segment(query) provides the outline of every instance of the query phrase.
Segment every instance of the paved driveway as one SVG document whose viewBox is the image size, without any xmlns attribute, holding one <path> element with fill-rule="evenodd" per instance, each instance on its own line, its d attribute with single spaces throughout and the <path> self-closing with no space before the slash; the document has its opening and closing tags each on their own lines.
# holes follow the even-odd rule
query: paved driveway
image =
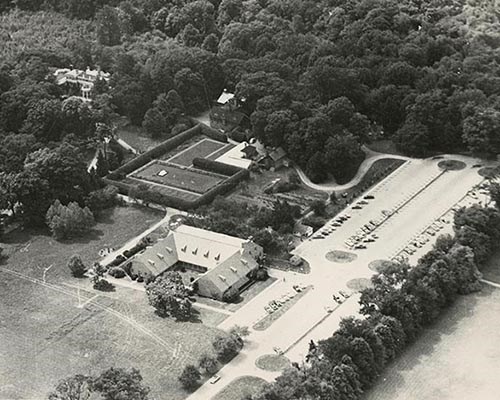
<svg viewBox="0 0 500 400">
<path fill-rule="evenodd" d="M 227 330 L 236 324 L 250 327 L 265 315 L 264 306 L 291 291 L 294 284 L 313 285 L 312 289 L 289 310 L 264 331 L 256 331 L 252 329 L 242 354 L 220 371 L 221 380 L 215 384 L 205 384 L 190 396 L 189 400 L 205 400 L 213 398 L 226 385 L 239 376 L 254 375 L 271 381 L 277 374 L 259 370 L 255 365 L 255 360 L 263 354 L 272 354 L 274 346 L 281 348 L 290 360 L 300 362 L 307 353 L 309 341 L 326 338 L 336 330 L 341 319 L 359 313 L 358 295 L 354 294 L 339 306 L 332 298 L 332 294 L 347 290 L 350 280 L 362 278 L 368 279 L 375 273 L 367 267 L 371 261 L 390 258 L 396 255 L 415 237 L 459 202 L 463 202 L 468 191 L 483 180 L 472 165 L 479 161 L 469 158 L 452 156 L 467 163 L 464 170 L 443 172 L 437 165 L 440 160 L 413 160 L 409 161 L 364 195 L 370 194 L 375 197 L 360 209 L 348 209 L 342 213 L 347 213 L 352 217 L 324 239 L 310 239 L 300 244 L 293 252 L 308 261 L 311 266 L 311 274 L 305 275 L 276 271 L 271 272 L 279 280 L 223 322 L 219 327 Z M 378 238 L 375 242 L 366 243 L 366 249 L 350 250 L 345 245 L 345 240 L 353 235 L 365 224 L 382 216 L 382 211 L 393 211 L 392 215 L 374 231 Z M 325 254 L 333 250 L 348 251 L 355 254 L 356 259 L 348 264 L 328 261 Z M 411 257 L 413 262 L 428 250 L 437 236 Z M 452 218 L 443 230 L 451 231 Z"/>
</svg>

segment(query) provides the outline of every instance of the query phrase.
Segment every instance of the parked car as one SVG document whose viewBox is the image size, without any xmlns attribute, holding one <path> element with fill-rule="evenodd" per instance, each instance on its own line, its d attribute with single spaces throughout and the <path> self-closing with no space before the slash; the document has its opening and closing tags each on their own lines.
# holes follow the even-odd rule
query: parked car
<svg viewBox="0 0 500 400">
<path fill-rule="evenodd" d="M 221 378 L 219 375 L 215 375 L 209 380 L 210 384 L 214 384 L 218 382 Z"/>
</svg>

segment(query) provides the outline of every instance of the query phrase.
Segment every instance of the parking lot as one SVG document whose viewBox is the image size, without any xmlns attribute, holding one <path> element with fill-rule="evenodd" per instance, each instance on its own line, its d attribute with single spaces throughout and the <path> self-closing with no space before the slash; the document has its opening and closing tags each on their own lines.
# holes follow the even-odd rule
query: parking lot
<svg viewBox="0 0 500 400">
<path fill-rule="evenodd" d="M 222 323 L 219 328 L 228 329 L 235 324 L 251 326 L 270 310 L 273 301 L 284 301 L 294 285 L 311 286 L 311 290 L 270 326 L 265 331 L 251 331 L 248 348 L 220 372 L 223 382 L 244 374 L 251 374 L 272 380 L 273 375 L 258 370 L 254 363 L 257 358 L 265 354 L 281 352 L 292 361 L 301 362 L 307 353 L 310 339 L 317 341 L 327 337 L 336 330 L 341 319 L 359 312 L 358 296 L 354 287 L 362 287 L 375 272 L 368 265 L 375 260 L 390 260 L 402 255 L 402 251 L 413 241 L 426 235 L 427 240 L 410 255 L 410 261 L 414 261 L 428 250 L 439 234 L 452 231 L 453 209 L 468 202 L 478 202 L 482 198 L 470 190 L 484 180 L 473 165 L 479 161 L 464 157 L 457 157 L 468 164 L 465 169 L 456 171 L 444 171 L 438 167 L 439 160 L 412 160 L 407 162 L 382 182 L 363 195 L 341 213 L 333 218 L 310 238 L 297 247 L 293 252 L 306 260 L 311 266 L 311 273 L 306 275 L 272 271 L 279 280 Z M 190 399 L 210 398 L 211 393 L 216 393 L 216 388 L 209 388 L 205 385 L 192 395 Z"/>
</svg>

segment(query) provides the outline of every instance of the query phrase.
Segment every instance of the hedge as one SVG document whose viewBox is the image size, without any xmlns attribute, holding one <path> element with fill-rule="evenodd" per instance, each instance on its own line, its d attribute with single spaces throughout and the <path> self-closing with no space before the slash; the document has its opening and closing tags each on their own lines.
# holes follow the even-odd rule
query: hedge
<svg viewBox="0 0 500 400">
<path fill-rule="evenodd" d="M 121 194 L 130 196 L 131 192 L 134 192 L 132 196 L 142 200 L 147 203 L 149 202 L 184 210 L 191 210 L 201 205 L 210 203 L 217 196 L 225 193 L 237 185 L 240 181 L 249 177 L 249 171 L 234 166 L 210 160 L 199 158 L 193 159 L 193 165 L 205 173 L 215 173 L 227 176 L 228 178 L 208 191 L 206 193 L 195 200 L 187 200 L 160 192 L 155 186 L 151 185 L 145 190 L 137 185 L 127 183 L 123 181 L 127 174 L 141 167 L 151 161 L 157 159 L 168 151 L 178 146 L 189 139 L 201 133 L 217 141 L 227 142 L 227 136 L 203 124 L 199 124 L 165 141 L 156 147 L 140 155 L 111 173 L 102 179 L 105 184 L 116 186 Z"/>
<path fill-rule="evenodd" d="M 207 204 L 211 202 L 218 196 L 226 193 L 236 186 L 241 181 L 248 178 L 250 175 L 248 171 L 244 169 L 239 169 L 239 171 L 235 174 L 208 191 L 194 202 L 194 207 L 197 207 L 201 205 Z"/>
<path fill-rule="evenodd" d="M 211 160 L 203 158 L 196 158 L 192 160 L 194 167 L 204 170 L 228 176 L 232 176 L 242 170 L 241 168 L 231 165 Z"/>
<path fill-rule="evenodd" d="M 201 123 L 193 118 L 191 118 L 191 122 L 198 125 L 200 128 L 202 133 L 206 136 L 215 140 L 227 143 L 228 141 L 227 135 L 203 123 Z"/>
<path fill-rule="evenodd" d="M 128 174 L 151 161 L 157 159 L 168 151 L 178 147 L 179 145 L 202 132 L 200 125 L 197 125 L 163 142 L 154 148 L 138 156 L 106 176 L 109 179 L 117 180 L 121 176 Z"/>
</svg>

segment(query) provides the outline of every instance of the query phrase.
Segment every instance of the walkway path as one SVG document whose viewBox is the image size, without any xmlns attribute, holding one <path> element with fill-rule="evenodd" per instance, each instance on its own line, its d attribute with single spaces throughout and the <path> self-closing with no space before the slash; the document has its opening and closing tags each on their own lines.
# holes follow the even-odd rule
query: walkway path
<svg viewBox="0 0 500 400">
<path fill-rule="evenodd" d="M 106 265 L 115 259 L 118 255 L 123 253 L 126 250 L 134 246 L 144 237 L 145 237 L 158 228 L 162 225 L 168 222 L 170 218 L 173 214 L 166 210 L 166 215 L 158 222 L 137 236 L 128 241 L 128 242 L 119 249 L 112 252 L 107 255 L 101 259 L 99 263 L 102 265 Z"/>
<path fill-rule="evenodd" d="M 391 154 L 378 153 L 369 149 L 365 146 L 362 147 L 367 156 L 358 169 L 357 173 L 351 181 L 342 185 L 335 183 L 316 184 L 310 181 L 310 180 L 300 167 L 296 167 L 296 171 L 304 184 L 313 189 L 323 191 L 343 191 L 351 188 L 357 185 L 375 162 L 384 159 L 395 159 L 407 161 L 412 159 L 409 157 Z"/>
<path fill-rule="evenodd" d="M 121 138 L 117 138 L 117 142 L 124 148 L 127 150 L 131 151 L 134 154 L 138 154 L 138 151 L 122 139 Z"/>
<path fill-rule="evenodd" d="M 481 282 L 493 287 L 498 288 L 500 288 L 500 284 L 484 279 L 481 279 Z"/>
</svg>

